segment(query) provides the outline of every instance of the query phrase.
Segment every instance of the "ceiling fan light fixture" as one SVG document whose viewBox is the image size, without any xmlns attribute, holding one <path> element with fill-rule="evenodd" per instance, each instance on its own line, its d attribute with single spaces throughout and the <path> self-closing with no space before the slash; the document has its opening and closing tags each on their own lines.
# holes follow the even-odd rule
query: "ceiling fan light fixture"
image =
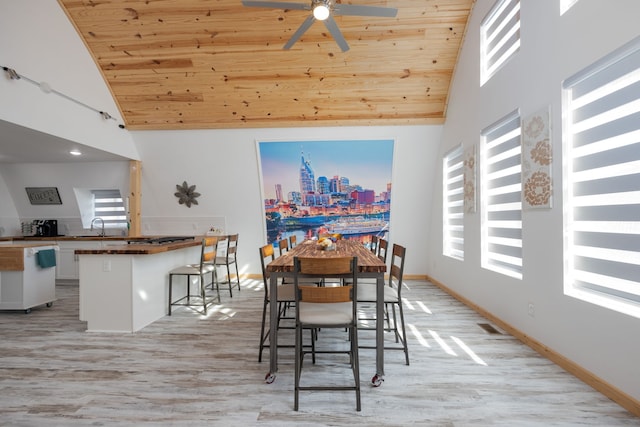
<svg viewBox="0 0 640 427">
<path fill-rule="evenodd" d="M 322 21 L 328 18 L 330 13 L 329 2 L 325 0 L 314 2 L 313 9 L 313 15 L 315 19 Z"/>
</svg>

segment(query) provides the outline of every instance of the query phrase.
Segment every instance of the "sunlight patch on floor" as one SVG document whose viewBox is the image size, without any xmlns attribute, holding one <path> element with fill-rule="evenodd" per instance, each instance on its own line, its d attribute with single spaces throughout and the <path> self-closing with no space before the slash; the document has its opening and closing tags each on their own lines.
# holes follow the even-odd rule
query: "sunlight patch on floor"
<svg viewBox="0 0 640 427">
<path fill-rule="evenodd" d="M 419 343 L 421 345 L 425 347 L 430 348 L 430 346 L 427 341 L 422 335 L 418 329 L 412 324 L 407 325 L 409 329 Z"/>
<path fill-rule="evenodd" d="M 411 310 L 415 310 L 415 308 L 411 303 L 410 301 L 405 298 L 402 298 L 403 303 L 407 308 Z"/>
<path fill-rule="evenodd" d="M 488 366 L 486 362 L 485 362 L 470 349 L 463 341 L 456 337 L 452 336 L 450 338 L 470 357 L 478 364 L 485 366 Z"/>
<path fill-rule="evenodd" d="M 429 330 L 428 332 L 446 353 L 453 356 L 457 356 L 457 355 L 445 341 L 440 337 L 438 333 L 432 330 Z"/>
<path fill-rule="evenodd" d="M 207 314 L 199 316 L 202 319 L 207 319 L 211 318 L 215 315 L 220 315 L 215 319 L 221 320 L 225 320 L 235 316 L 236 311 L 224 305 L 219 304 L 209 307 L 207 310 Z"/>
<path fill-rule="evenodd" d="M 432 314 L 431 310 L 421 301 L 416 301 L 416 305 L 420 307 L 424 312 L 428 314 Z"/>
</svg>

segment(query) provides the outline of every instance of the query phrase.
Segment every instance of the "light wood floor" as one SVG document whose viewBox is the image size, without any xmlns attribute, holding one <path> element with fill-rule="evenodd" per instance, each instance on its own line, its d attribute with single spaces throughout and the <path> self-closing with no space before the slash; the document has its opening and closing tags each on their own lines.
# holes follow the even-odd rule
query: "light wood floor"
<svg viewBox="0 0 640 427">
<path fill-rule="evenodd" d="M 223 302 L 206 319 L 183 307 L 135 334 L 88 333 L 78 317 L 78 286 L 57 286 L 57 302 L 50 308 L 38 307 L 29 315 L 19 312 L 0 312 L 0 425 L 5 426 L 141 426 L 248 426 L 259 425 L 284 426 L 550 426 L 640 426 L 639 419 L 507 334 L 489 334 L 477 324 L 489 322 L 427 282 L 409 280 L 406 305 L 411 365 L 406 367 L 402 352 L 386 351 L 386 380 L 380 389 L 368 386 L 375 367 L 374 350 L 361 350 L 362 412 L 356 413 L 353 392 L 302 392 L 299 412 L 293 412 L 293 364 L 290 349 L 279 349 L 281 365 L 275 383 L 268 385 L 262 381 L 268 370 L 268 351 L 260 364 L 256 358 L 263 292 L 260 281 L 244 280 L 242 291 L 231 298 L 223 292 Z M 341 369 L 341 361 L 333 361 L 331 370 Z M 306 364 L 303 375 L 314 370 Z M 370 332 L 361 331 L 363 341 Z"/>
</svg>

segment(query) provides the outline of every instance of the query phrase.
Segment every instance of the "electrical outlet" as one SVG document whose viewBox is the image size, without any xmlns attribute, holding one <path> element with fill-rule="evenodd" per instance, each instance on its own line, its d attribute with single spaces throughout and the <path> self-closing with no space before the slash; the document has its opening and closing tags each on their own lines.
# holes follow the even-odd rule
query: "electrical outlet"
<svg viewBox="0 0 640 427">
<path fill-rule="evenodd" d="M 535 315 L 535 307 L 533 303 L 529 303 L 528 306 L 528 315 L 532 317 L 536 316 Z"/>
<path fill-rule="evenodd" d="M 104 260 L 103 263 L 103 272 L 110 272 L 111 270 L 111 260 Z"/>
</svg>

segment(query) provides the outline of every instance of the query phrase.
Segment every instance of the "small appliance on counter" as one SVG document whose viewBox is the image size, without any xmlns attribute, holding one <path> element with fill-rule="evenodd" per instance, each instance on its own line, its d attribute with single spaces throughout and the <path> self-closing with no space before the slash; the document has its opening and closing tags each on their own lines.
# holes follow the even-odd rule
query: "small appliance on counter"
<svg viewBox="0 0 640 427">
<path fill-rule="evenodd" d="M 34 236 L 41 237 L 54 237 L 58 236 L 58 225 L 57 220 L 51 219 L 44 219 L 42 220 L 34 220 L 32 228 L 35 232 Z"/>
</svg>

